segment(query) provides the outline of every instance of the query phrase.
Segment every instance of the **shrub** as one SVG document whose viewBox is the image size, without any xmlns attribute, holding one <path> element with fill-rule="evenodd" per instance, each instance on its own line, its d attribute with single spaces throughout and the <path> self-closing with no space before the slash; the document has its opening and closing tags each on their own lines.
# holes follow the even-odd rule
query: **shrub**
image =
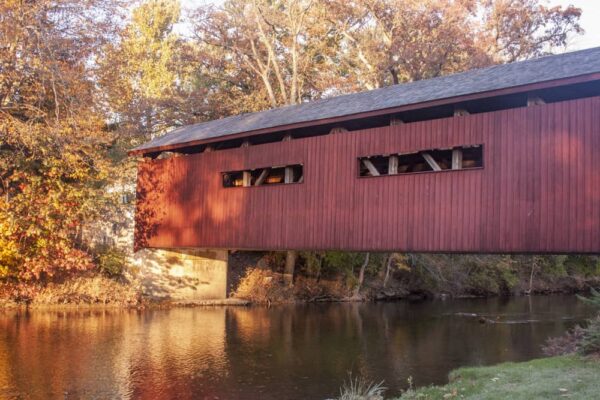
<svg viewBox="0 0 600 400">
<path fill-rule="evenodd" d="M 583 355 L 600 355 L 600 314 L 594 318 L 587 321 L 586 327 L 577 326 L 561 337 L 550 338 L 542 349 L 545 354 L 551 356 L 579 353 Z M 588 298 L 580 296 L 576 296 L 581 300 L 587 303 L 600 308 L 600 294 L 597 290 L 591 289 L 591 297 Z"/>
<path fill-rule="evenodd" d="M 97 248 L 97 257 L 96 259 L 99 270 L 108 276 L 115 277 L 123 274 L 128 264 L 127 255 L 121 250 L 115 247 L 106 247 Z"/>
<path fill-rule="evenodd" d="M 600 258 L 594 256 L 570 255 L 565 262 L 565 266 L 570 275 L 574 276 L 576 275 L 586 277 L 591 277 L 600 275 Z"/>
<path fill-rule="evenodd" d="M 584 337 L 584 329 L 578 325 L 562 336 L 549 338 L 542 349 L 543 353 L 548 356 L 558 356 L 578 353 L 581 347 L 581 343 Z"/>
<path fill-rule="evenodd" d="M 581 340 L 580 345 L 579 352 L 584 355 L 600 355 L 600 315 L 595 318 L 588 321 L 588 325 L 583 329 L 583 336 Z"/>
</svg>

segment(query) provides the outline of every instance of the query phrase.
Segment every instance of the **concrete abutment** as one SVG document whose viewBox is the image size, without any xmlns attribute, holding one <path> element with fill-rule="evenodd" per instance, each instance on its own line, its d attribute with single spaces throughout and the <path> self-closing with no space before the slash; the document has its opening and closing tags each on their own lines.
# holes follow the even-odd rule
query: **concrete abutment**
<svg viewBox="0 0 600 400">
<path fill-rule="evenodd" d="M 135 254 L 134 261 L 140 270 L 143 295 L 156 300 L 166 300 L 178 302 L 200 302 L 210 300 L 225 300 L 228 295 L 229 250 L 215 249 L 142 249 Z"/>
</svg>

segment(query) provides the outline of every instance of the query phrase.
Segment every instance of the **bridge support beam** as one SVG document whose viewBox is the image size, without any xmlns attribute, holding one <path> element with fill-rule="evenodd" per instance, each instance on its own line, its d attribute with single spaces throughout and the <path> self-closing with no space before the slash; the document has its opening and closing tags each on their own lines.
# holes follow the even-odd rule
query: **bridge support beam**
<svg viewBox="0 0 600 400">
<path fill-rule="evenodd" d="M 227 298 L 228 261 L 229 255 L 228 250 L 200 249 L 145 249 L 137 252 L 135 258 L 135 262 L 140 269 L 141 282 L 144 295 L 157 300 L 166 300 L 178 302 L 200 302 L 208 300 L 222 300 Z"/>
</svg>

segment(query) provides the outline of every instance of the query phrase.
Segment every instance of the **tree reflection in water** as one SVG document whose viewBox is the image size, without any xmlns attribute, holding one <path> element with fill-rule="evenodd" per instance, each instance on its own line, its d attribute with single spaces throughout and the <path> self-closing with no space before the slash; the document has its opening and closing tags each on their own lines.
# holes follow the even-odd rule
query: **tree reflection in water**
<svg viewBox="0 0 600 400">
<path fill-rule="evenodd" d="M 348 373 L 376 381 L 384 379 L 392 395 L 405 387 L 407 378 L 412 376 L 416 385 L 443 383 L 449 370 L 464 365 L 490 364 L 510 360 L 525 360 L 541 355 L 540 346 L 548 337 L 558 335 L 592 312 L 572 297 L 553 296 L 532 298 L 441 301 L 418 303 L 339 304 L 237 308 L 206 308 L 139 311 L 111 310 L 6 312 L 0 315 L 0 397 L 53 398 L 130 398 L 151 399 L 172 398 L 317 399 L 335 395 Z"/>
</svg>

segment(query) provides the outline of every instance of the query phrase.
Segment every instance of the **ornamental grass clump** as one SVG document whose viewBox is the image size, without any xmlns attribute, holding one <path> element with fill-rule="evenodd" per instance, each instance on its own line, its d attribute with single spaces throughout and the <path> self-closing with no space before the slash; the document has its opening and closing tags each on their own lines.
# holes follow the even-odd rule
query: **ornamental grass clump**
<svg viewBox="0 0 600 400">
<path fill-rule="evenodd" d="M 362 378 L 356 378 L 354 379 L 350 378 L 349 381 L 344 383 L 340 390 L 340 395 L 337 400 L 383 400 L 383 396 L 387 388 L 383 386 L 383 381 L 378 383 L 368 382 Z"/>
</svg>

